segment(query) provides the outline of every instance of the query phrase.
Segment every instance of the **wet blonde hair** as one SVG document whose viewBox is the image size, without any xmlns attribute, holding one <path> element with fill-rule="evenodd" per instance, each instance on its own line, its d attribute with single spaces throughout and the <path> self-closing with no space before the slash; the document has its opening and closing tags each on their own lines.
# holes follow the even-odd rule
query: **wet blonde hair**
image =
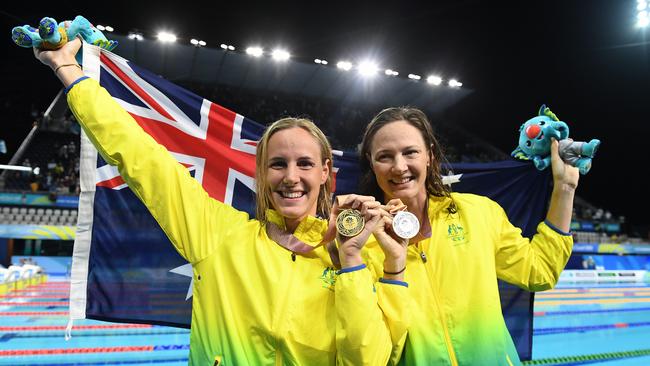
<svg viewBox="0 0 650 366">
<path fill-rule="evenodd" d="M 268 167 L 268 144 L 271 137 L 276 133 L 280 131 L 292 128 L 301 128 L 311 134 L 320 146 L 321 154 L 321 164 L 327 164 L 329 171 L 329 175 L 325 183 L 321 185 L 319 192 L 317 203 L 317 215 L 325 218 L 329 217 L 331 205 L 333 162 L 332 150 L 331 145 L 323 133 L 311 120 L 303 118 L 283 118 L 268 126 L 261 138 L 257 146 L 256 155 L 256 190 L 257 194 L 256 205 L 256 218 L 265 224 L 266 220 L 266 210 L 273 207 L 271 196 L 272 192 L 267 180 L 266 175 Z"/>
</svg>

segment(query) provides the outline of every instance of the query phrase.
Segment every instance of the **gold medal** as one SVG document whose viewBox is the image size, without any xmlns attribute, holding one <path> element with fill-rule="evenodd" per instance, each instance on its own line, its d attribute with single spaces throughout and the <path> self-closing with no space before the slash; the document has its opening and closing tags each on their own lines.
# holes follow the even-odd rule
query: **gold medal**
<svg viewBox="0 0 650 366">
<path fill-rule="evenodd" d="M 365 221 L 363 217 L 359 211 L 354 209 L 346 209 L 341 212 L 338 216 L 336 220 L 336 224 L 337 230 L 340 235 L 348 237 L 352 237 L 357 235 L 363 230 L 365 225 Z"/>
</svg>

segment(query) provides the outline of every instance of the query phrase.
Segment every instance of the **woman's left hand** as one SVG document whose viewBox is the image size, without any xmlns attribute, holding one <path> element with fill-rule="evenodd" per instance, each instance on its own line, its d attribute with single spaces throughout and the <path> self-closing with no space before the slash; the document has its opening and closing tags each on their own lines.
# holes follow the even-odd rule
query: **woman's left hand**
<svg viewBox="0 0 650 366">
<path fill-rule="evenodd" d="M 551 146 L 551 161 L 554 185 L 554 188 L 567 189 L 575 190 L 577 188 L 579 177 L 579 169 L 564 162 L 559 155 L 559 144 L 557 140 L 553 139 Z"/>
</svg>

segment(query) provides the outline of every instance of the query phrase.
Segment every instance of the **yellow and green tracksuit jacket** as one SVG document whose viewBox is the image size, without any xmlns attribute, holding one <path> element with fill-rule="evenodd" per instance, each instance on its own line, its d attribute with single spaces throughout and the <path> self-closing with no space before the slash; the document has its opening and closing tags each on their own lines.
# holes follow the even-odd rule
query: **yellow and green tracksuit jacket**
<svg viewBox="0 0 650 366">
<path fill-rule="evenodd" d="M 324 245 L 296 257 L 268 237 L 265 228 L 259 221 L 249 219 L 248 215 L 209 197 L 200 184 L 165 149 L 144 132 L 131 116 L 116 103 L 95 80 L 82 78 L 69 87 L 67 97 L 71 109 L 87 135 L 104 159 L 110 164 L 115 165 L 131 189 L 147 207 L 180 254 L 192 264 L 194 284 L 190 345 L 190 364 L 198 366 L 219 365 L 386 365 L 393 343 L 401 343 L 406 336 L 406 323 L 401 319 L 405 312 L 401 306 L 408 293 L 404 282 L 376 281 L 365 265 L 336 271 Z M 321 241 L 328 222 L 314 217 L 307 217 L 295 231 L 293 236 L 314 247 Z M 271 209 L 268 213 L 269 221 L 284 229 L 283 217 Z"/>
<path fill-rule="evenodd" d="M 520 230 L 512 225 L 501 207 L 488 198 L 471 194 L 452 193 L 452 197 L 458 208 L 457 214 L 449 214 L 447 210 L 451 199 L 429 196 L 428 215 L 431 226 L 431 237 L 409 246 L 405 279 L 409 286 L 411 321 L 400 365 L 487 365 L 492 366 L 521 364 L 502 315 L 497 278 L 531 291 L 548 290 L 554 286 L 570 255 L 573 242 L 571 235 L 562 232 L 545 223 L 540 223 L 532 240 L 523 237 Z M 374 237 L 367 245 L 371 270 L 381 273 L 384 256 Z"/>
</svg>

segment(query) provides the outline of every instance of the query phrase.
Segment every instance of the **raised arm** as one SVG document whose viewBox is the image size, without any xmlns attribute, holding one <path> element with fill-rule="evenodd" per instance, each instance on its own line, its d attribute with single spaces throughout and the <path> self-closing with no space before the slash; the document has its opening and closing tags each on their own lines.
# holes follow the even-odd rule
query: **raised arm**
<svg viewBox="0 0 650 366">
<path fill-rule="evenodd" d="M 34 50 L 35 56 L 53 70 L 66 88 L 68 104 L 89 139 L 108 163 L 117 167 L 121 175 L 138 198 L 144 203 L 181 255 L 192 263 L 206 257 L 213 248 L 209 240 L 218 240 L 220 234 L 226 233 L 235 220 L 247 220 L 247 215 L 209 197 L 198 181 L 191 177 L 186 168 L 177 162 L 163 146 L 159 144 L 138 125 L 135 121 L 96 81 L 86 78 L 75 60 L 75 54 L 80 50 L 81 40 L 75 39 L 57 50 L 49 51 Z"/>
</svg>

